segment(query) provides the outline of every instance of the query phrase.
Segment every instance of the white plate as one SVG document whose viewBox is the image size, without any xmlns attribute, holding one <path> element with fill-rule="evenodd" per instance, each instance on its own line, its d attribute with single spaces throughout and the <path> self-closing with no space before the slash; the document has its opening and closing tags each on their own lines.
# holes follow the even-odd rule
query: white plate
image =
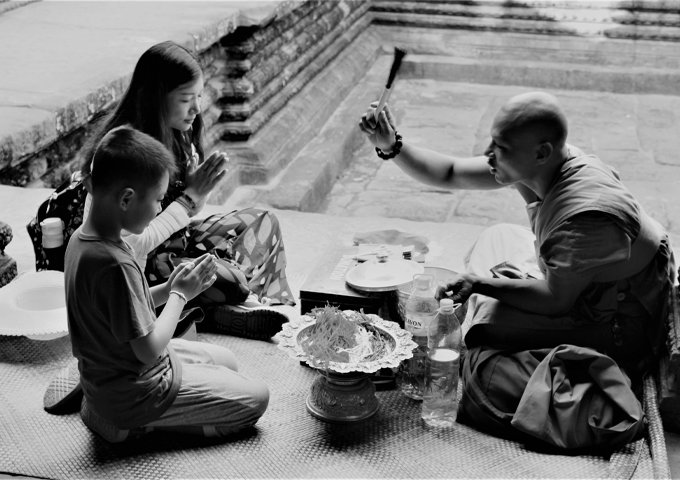
<svg viewBox="0 0 680 480">
<path fill-rule="evenodd" d="M 424 265 L 413 261 L 397 259 L 381 263 L 377 262 L 368 262 L 358 265 L 347 271 L 345 278 L 346 283 L 356 289 L 365 291 L 378 292 L 395 290 L 401 285 L 412 281 L 415 275 L 424 274 Z"/>
</svg>

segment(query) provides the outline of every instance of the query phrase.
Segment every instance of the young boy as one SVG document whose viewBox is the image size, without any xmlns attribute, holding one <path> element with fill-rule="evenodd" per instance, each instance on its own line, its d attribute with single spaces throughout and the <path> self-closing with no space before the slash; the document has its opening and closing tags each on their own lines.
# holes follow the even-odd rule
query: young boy
<svg viewBox="0 0 680 480">
<path fill-rule="evenodd" d="M 93 197 L 90 215 L 69 241 L 65 259 L 65 285 L 69 327 L 74 355 L 77 359 L 84 399 L 80 415 L 86 425 L 109 441 L 118 442 L 135 437 L 154 429 L 166 429 L 213 436 L 226 435 L 255 424 L 267 407 L 270 392 L 262 382 L 245 377 L 237 372 L 236 359 L 231 351 L 215 345 L 172 338 L 184 304 L 214 283 L 217 266 L 211 254 L 205 254 L 194 262 L 177 267 L 165 283 L 149 289 L 131 248 L 121 237 L 122 229 L 139 234 L 161 210 L 161 203 L 176 167 L 172 156 L 159 141 L 125 125 L 113 130 L 104 137 L 95 153 L 89 187 Z M 165 304 L 160 316 L 155 316 L 155 306 Z"/>
</svg>

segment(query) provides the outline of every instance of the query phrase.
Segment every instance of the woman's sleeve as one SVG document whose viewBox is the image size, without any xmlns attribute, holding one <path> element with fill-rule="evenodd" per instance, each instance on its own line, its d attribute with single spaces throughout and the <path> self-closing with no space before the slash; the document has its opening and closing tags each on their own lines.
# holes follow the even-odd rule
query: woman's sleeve
<svg viewBox="0 0 680 480">
<path fill-rule="evenodd" d="M 173 202 L 155 218 L 141 234 L 133 234 L 124 231 L 124 240 L 134 249 L 136 258 L 144 258 L 174 233 L 190 224 L 190 218 L 186 209 L 178 201 Z"/>
<path fill-rule="evenodd" d="M 554 230 L 543 243 L 540 247 L 540 255 L 548 271 L 553 275 L 564 278 L 573 278 L 585 276 L 594 276 L 610 264 L 630 258 L 631 238 L 632 233 L 626 230 L 609 215 L 601 212 L 585 212 L 572 217 Z"/>
</svg>

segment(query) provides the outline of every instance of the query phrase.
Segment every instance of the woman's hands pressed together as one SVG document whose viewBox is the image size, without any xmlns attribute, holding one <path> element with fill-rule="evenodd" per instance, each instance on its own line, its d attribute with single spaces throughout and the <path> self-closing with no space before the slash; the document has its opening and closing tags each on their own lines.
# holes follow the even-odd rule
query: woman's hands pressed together
<svg viewBox="0 0 680 480">
<path fill-rule="evenodd" d="M 215 151 L 201 164 L 189 169 L 187 173 L 185 181 L 186 185 L 185 193 L 191 197 L 197 204 L 209 194 L 224 177 L 227 171 L 227 166 L 229 159 L 228 155 L 223 152 Z"/>
</svg>

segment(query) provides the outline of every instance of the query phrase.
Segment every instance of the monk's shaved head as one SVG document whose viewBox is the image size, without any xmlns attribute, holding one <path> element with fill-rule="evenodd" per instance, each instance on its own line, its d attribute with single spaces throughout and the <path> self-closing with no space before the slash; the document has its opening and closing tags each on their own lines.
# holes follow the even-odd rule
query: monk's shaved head
<svg viewBox="0 0 680 480">
<path fill-rule="evenodd" d="M 537 143 L 550 142 L 556 150 L 563 147 L 566 141 L 568 131 L 567 120 L 557 98 L 547 93 L 541 92 L 530 92 L 513 97 L 505 103 L 496 116 L 493 125 L 502 132 L 503 136 L 524 135 L 530 135 Z"/>
</svg>

